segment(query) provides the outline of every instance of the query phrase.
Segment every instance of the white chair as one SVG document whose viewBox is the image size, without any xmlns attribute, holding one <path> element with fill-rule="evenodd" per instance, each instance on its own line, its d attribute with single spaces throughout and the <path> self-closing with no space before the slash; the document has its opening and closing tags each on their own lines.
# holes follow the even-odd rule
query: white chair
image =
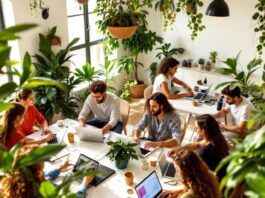
<svg viewBox="0 0 265 198">
<path fill-rule="evenodd" d="M 126 127 L 128 122 L 130 109 L 129 103 L 126 100 L 120 99 L 120 111 L 122 119 L 123 126 L 122 129 L 124 133 L 124 135 L 127 135 L 127 131 Z"/>
</svg>

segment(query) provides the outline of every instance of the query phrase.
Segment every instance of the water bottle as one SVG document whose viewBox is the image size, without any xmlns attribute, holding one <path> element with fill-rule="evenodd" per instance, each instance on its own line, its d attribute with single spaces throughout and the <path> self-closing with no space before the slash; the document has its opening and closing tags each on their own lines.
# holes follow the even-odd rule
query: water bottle
<svg viewBox="0 0 265 198">
<path fill-rule="evenodd" d="M 224 96 L 221 96 L 218 101 L 217 104 L 217 111 L 220 111 L 222 108 L 223 104 L 223 100 Z"/>
</svg>

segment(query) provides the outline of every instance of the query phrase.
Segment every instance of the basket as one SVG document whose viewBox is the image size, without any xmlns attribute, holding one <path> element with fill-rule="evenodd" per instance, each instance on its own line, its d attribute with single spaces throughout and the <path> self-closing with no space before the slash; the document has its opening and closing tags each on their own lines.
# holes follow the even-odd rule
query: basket
<svg viewBox="0 0 265 198">
<path fill-rule="evenodd" d="M 132 37 L 136 31 L 138 26 L 137 25 L 135 26 L 123 27 L 119 27 L 107 26 L 107 29 L 110 34 L 113 38 L 116 38 L 123 39 Z"/>
</svg>

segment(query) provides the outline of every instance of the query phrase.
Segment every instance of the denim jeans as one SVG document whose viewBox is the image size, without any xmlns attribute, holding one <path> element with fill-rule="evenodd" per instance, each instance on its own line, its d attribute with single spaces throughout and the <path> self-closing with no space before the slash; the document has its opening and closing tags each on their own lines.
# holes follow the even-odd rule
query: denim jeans
<svg viewBox="0 0 265 198">
<path fill-rule="evenodd" d="M 108 122 L 104 122 L 96 118 L 94 118 L 85 122 L 87 123 L 86 124 L 94 126 L 98 128 L 103 128 L 107 123 Z M 122 133 L 122 122 L 118 121 L 118 123 L 111 129 L 110 130 L 120 134 Z"/>
</svg>

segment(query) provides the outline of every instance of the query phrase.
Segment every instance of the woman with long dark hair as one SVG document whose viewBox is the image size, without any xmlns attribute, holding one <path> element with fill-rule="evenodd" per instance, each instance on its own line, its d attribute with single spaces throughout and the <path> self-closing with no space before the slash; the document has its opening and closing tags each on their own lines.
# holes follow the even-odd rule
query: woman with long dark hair
<svg viewBox="0 0 265 198">
<path fill-rule="evenodd" d="M 217 122 L 214 118 L 214 117 L 208 114 L 203 114 L 205 115 L 201 115 L 196 118 L 195 126 L 195 130 L 202 139 L 201 141 L 194 143 L 188 144 L 182 147 L 189 149 L 190 150 L 195 150 L 212 171 L 214 171 L 217 166 L 222 159 L 228 155 L 228 151 L 229 149 L 226 141 L 220 130 L 219 126 Z M 219 180 L 220 179 L 221 179 L 225 173 L 223 169 L 218 173 Z M 176 149 L 168 152 L 168 155 L 171 155 L 179 149 L 180 148 L 176 148 Z"/>
<path fill-rule="evenodd" d="M 25 115 L 24 120 L 20 128 L 21 133 L 22 133 L 26 136 L 34 132 L 33 128 L 35 125 L 36 124 L 42 128 L 43 129 L 43 133 L 48 133 L 49 131 L 48 125 L 46 120 L 44 117 L 35 106 L 34 104 L 35 98 L 34 91 L 30 89 L 22 89 L 18 91 L 16 101 L 18 102 L 25 107 Z"/>
<path fill-rule="evenodd" d="M 175 58 L 171 57 L 166 57 L 160 64 L 160 65 L 157 70 L 157 75 L 154 82 L 153 89 L 153 93 L 160 92 L 161 92 L 169 99 L 175 99 L 184 97 L 188 97 L 193 95 L 191 87 L 189 86 L 184 82 L 176 78 L 174 75 L 176 73 L 179 63 Z M 187 90 L 187 92 L 178 94 L 172 93 L 172 88 L 171 86 L 172 82 L 177 84 L 181 86 L 185 89 Z"/>
<path fill-rule="evenodd" d="M 221 198 L 221 193 L 219 189 L 219 184 L 215 176 L 211 172 L 206 165 L 196 153 L 190 150 L 184 148 L 180 148 L 175 152 L 170 155 L 173 160 L 174 165 L 177 171 L 184 188 L 177 190 L 168 190 L 164 191 L 162 197 L 175 197 L 186 198 L 190 197 L 195 198 Z"/>
<path fill-rule="evenodd" d="M 7 148 L 9 150 L 14 145 L 20 141 L 23 140 L 25 144 L 39 144 L 47 142 L 53 139 L 54 137 L 51 133 L 47 136 L 38 140 L 36 140 L 26 139 L 25 135 L 19 130 L 20 125 L 23 123 L 24 119 L 25 111 L 25 107 L 18 103 L 13 103 L 13 107 L 5 111 L 0 121 L 0 143 L 4 144 Z"/>
</svg>

